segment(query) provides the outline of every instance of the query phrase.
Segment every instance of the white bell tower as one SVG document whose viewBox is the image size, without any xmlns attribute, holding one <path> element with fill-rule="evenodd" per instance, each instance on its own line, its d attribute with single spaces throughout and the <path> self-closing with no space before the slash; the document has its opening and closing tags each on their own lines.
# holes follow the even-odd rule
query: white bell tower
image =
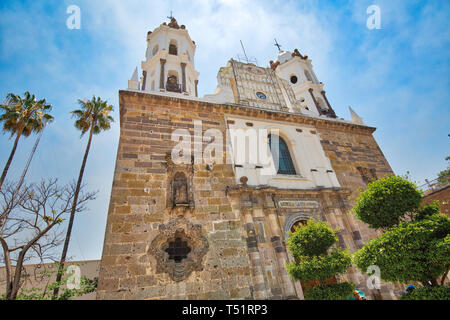
<svg viewBox="0 0 450 320">
<path fill-rule="evenodd" d="M 129 83 L 129 89 L 134 90 L 139 90 L 139 83 L 140 82 L 140 90 L 147 92 L 163 92 L 180 94 L 195 97 L 199 96 L 197 90 L 199 73 L 195 69 L 194 58 L 196 47 L 195 42 L 192 41 L 184 25 L 179 26 L 175 18 L 171 17 L 170 23 L 163 23 L 152 32 L 148 32 L 147 39 L 147 43 L 146 60 L 142 62 L 141 66 L 142 70 L 142 77 L 139 82 L 135 82 L 135 73 Z"/>
<path fill-rule="evenodd" d="M 290 84 L 294 92 L 295 96 L 302 108 L 303 113 L 319 116 L 325 116 L 333 118 L 336 118 L 335 113 L 328 101 L 323 88 L 323 83 L 319 82 L 313 70 L 311 60 L 306 56 L 301 55 L 296 48 L 293 53 L 288 51 L 284 51 L 280 50 L 276 62 L 270 61 L 271 68 L 275 70 L 277 75 L 281 78 L 287 80 Z"/>
</svg>

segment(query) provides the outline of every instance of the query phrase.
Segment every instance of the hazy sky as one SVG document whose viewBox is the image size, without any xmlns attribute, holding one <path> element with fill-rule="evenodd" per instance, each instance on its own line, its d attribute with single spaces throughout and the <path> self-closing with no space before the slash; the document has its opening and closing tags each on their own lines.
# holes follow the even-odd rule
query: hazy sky
<svg viewBox="0 0 450 320">
<path fill-rule="evenodd" d="M 242 51 L 239 40 L 243 41 L 248 56 L 256 58 L 260 66 L 268 66 L 268 61 L 276 59 L 277 49 L 273 44 L 275 37 L 285 50 L 297 49 L 311 58 L 319 81 L 323 82 L 330 102 L 339 117 L 349 119 L 349 104 L 371 126 L 378 127 L 374 135 L 395 173 L 403 174 L 409 171 L 413 179 L 421 183 L 425 178 L 434 179 L 439 171 L 447 167 L 444 158 L 450 154 L 449 60 L 450 56 L 450 1 L 385 0 L 325 1 L 228 0 L 154 1 L 100 1 L 9 1 L 0 1 L 0 98 L 4 99 L 7 93 L 22 94 L 28 90 L 52 104 L 56 121 L 46 129 L 28 175 L 28 181 L 37 181 L 43 177 L 58 177 L 63 184 L 77 178 L 86 142 L 75 129 L 69 112 L 77 107 L 77 99 L 99 95 L 115 106 L 114 116 L 117 120 L 110 131 L 94 138 L 84 178 L 90 189 L 100 191 L 97 200 L 89 205 L 90 211 L 76 217 L 69 255 L 78 260 L 100 259 L 119 136 L 118 89 L 125 89 L 135 67 L 139 66 L 145 55 L 147 32 L 159 26 L 172 11 L 180 24 L 184 24 L 197 45 L 196 68 L 200 72 L 199 95 L 214 93 L 218 69 Z M 12 179 L 20 174 L 35 138 L 31 137 L 21 142 L 8 177 Z M 381 8 L 381 30 L 370 30 L 366 27 L 367 9 L 373 3 Z M 78 5 L 81 10 L 81 30 L 69 30 L 66 26 L 68 5 Z M 0 169 L 4 166 L 12 146 L 9 136 L 0 135 Z"/>
</svg>

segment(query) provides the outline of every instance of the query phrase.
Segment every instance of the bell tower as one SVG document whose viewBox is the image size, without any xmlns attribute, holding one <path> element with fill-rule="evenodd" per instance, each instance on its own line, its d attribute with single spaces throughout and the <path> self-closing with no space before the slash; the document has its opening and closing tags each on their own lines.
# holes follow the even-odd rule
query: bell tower
<svg viewBox="0 0 450 320">
<path fill-rule="evenodd" d="M 333 118 L 336 118 L 336 114 L 329 103 L 323 88 L 323 83 L 318 81 L 313 69 L 311 61 L 307 56 L 303 56 L 296 48 L 292 54 L 292 52 L 280 50 L 276 62 L 270 61 L 271 68 L 274 70 L 279 77 L 289 82 L 294 92 L 296 99 L 300 104 L 303 112 L 311 115 L 320 116 L 325 116 Z"/>
<path fill-rule="evenodd" d="M 129 81 L 129 89 L 150 92 L 159 92 L 176 93 L 188 96 L 197 97 L 198 93 L 197 89 L 199 72 L 195 70 L 194 58 L 196 47 L 195 42 L 192 41 L 184 25 L 179 26 L 175 18 L 170 16 L 171 22 L 162 24 L 152 32 L 150 30 L 147 35 L 147 42 L 146 59 L 141 63 L 142 73 L 141 81 L 136 81 L 136 74 L 133 74 L 133 78 Z"/>
</svg>

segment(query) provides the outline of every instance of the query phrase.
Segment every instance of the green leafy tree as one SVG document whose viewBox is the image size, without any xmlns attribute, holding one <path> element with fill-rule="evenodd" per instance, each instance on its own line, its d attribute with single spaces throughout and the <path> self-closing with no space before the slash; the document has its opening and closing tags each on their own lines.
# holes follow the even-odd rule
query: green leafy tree
<svg viewBox="0 0 450 320">
<path fill-rule="evenodd" d="M 423 194 L 418 190 L 416 185 L 404 177 L 391 175 L 379 179 L 369 184 L 366 190 L 358 195 L 353 211 L 356 217 L 368 224 L 371 228 L 378 229 L 386 229 L 395 225 L 411 217 L 410 214 L 417 212 L 422 201 Z"/>
<path fill-rule="evenodd" d="M 443 285 L 445 286 L 433 287 L 422 287 L 414 289 L 412 292 L 404 294 L 400 299 L 403 300 L 450 300 L 450 285 Z"/>
<path fill-rule="evenodd" d="M 435 285 L 443 284 L 450 265 L 450 220 L 447 216 L 441 215 L 434 215 L 419 221 L 409 222 L 403 222 L 387 231 L 379 237 L 369 242 L 366 246 L 359 250 L 354 255 L 354 260 L 357 267 L 365 273 L 370 265 L 378 265 L 381 271 L 381 279 L 391 282 L 409 283 L 414 281 L 419 282 L 426 286 L 430 284 Z"/>
<path fill-rule="evenodd" d="M 66 236 L 60 261 L 60 269 L 57 275 L 57 281 L 61 281 L 62 273 L 67 254 L 72 229 L 75 215 L 78 196 L 82 183 L 83 176 L 93 136 L 110 129 L 111 124 L 114 120 L 110 114 L 113 110 L 113 106 L 104 101 L 99 97 L 94 97 L 90 100 L 85 101 L 77 100 L 82 108 L 71 112 L 73 117 L 76 119 L 75 124 L 76 128 L 81 131 L 81 136 L 82 136 L 89 131 L 89 137 L 79 174 L 70 217 Z M 54 294 L 56 298 L 58 296 L 59 288 L 55 288 Z"/>
<path fill-rule="evenodd" d="M 303 281 L 318 281 L 320 285 L 306 290 L 304 298 L 314 300 L 343 300 L 347 299 L 351 296 L 355 286 L 350 283 L 338 283 L 328 284 L 326 280 L 339 275 L 344 274 L 351 265 L 351 258 L 349 253 L 332 246 L 337 242 L 337 238 L 333 230 L 324 222 L 317 222 L 310 219 L 306 226 L 297 228 L 289 237 L 287 247 L 296 261 L 287 265 L 288 272 L 293 279 Z"/>
<path fill-rule="evenodd" d="M 25 92 L 24 97 L 12 94 L 13 93 L 8 94 L 5 103 L 0 105 L 0 123 L 3 123 L 3 131 L 10 133 L 11 137 L 15 136 L 14 144 L 0 178 L 0 190 L 2 186 L 11 164 L 17 148 L 19 140 L 22 136 L 26 137 L 30 136 L 33 132 L 37 133 L 42 131 L 49 122 L 53 121 L 53 117 L 48 112 L 52 109 L 51 105 L 47 104 L 45 99 L 37 100 L 34 94 L 32 96 L 29 92 Z"/>
<path fill-rule="evenodd" d="M 384 233 L 377 238 L 370 241 L 362 248 L 354 253 L 354 263 L 363 272 L 367 272 L 368 266 L 377 265 L 381 270 L 380 278 L 386 281 L 406 284 L 412 282 L 418 282 L 425 286 L 437 287 L 443 285 L 450 268 L 450 218 L 440 213 L 439 204 L 436 202 L 420 206 L 419 196 L 421 193 L 414 184 L 408 181 L 407 177 L 389 176 L 370 183 L 367 189 L 358 196 L 358 200 L 354 207 L 357 217 L 371 226 L 385 229 Z M 425 288 L 422 292 L 428 292 Z"/>
<path fill-rule="evenodd" d="M 347 282 L 338 283 L 331 285 L 322 285 L 316 286 L 305 292 L 305 299 L 308 300 L 347 300 L 351 295 L 355 289 L 355 284 Z"/>
<path fill-rule="evenodd" d="M 441 171 L 438 175 L 438 182 L 441 184 L 445 184 L 449 182 L 450 182 L 450 162 L 447 166 L 447 169 Z M 446 160 L 449 161 L 450 161 L 450 157 L 447 157 Z"/>
</svg>

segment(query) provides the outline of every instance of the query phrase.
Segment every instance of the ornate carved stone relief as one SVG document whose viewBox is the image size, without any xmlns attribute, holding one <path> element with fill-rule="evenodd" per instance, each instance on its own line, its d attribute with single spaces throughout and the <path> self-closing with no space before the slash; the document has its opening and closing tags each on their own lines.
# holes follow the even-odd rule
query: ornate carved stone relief
<svg viewBox="0 0 450 320">
<path fill-rule="evenodd" d="M 297 56 L 304 60 L 307 60 L 308 58 L 308 56 L 304 56 L 301 54 L 300 53 L 298 49 L 294 49 L 294 53 L 293 51 L 292 56 L 293 57 Z"/>
<path fill-rule="evenodd" d="M 149 254 L 154 256 L 157 262 L 156 269 L 156 273 L 167 273 L 173 281 L 179 282 L 188 278 L 192 271 L 203 271 L 202 260 L 209 248 L 209 244 L 206 238 L 202 233 L 202 229 L 201 225 L 196 225 L 184 218 L 181 218 L 172 220 L 166 224 L 159 225 L 159 233 L 152 242 L 149 250 Z"/>
</svg>

